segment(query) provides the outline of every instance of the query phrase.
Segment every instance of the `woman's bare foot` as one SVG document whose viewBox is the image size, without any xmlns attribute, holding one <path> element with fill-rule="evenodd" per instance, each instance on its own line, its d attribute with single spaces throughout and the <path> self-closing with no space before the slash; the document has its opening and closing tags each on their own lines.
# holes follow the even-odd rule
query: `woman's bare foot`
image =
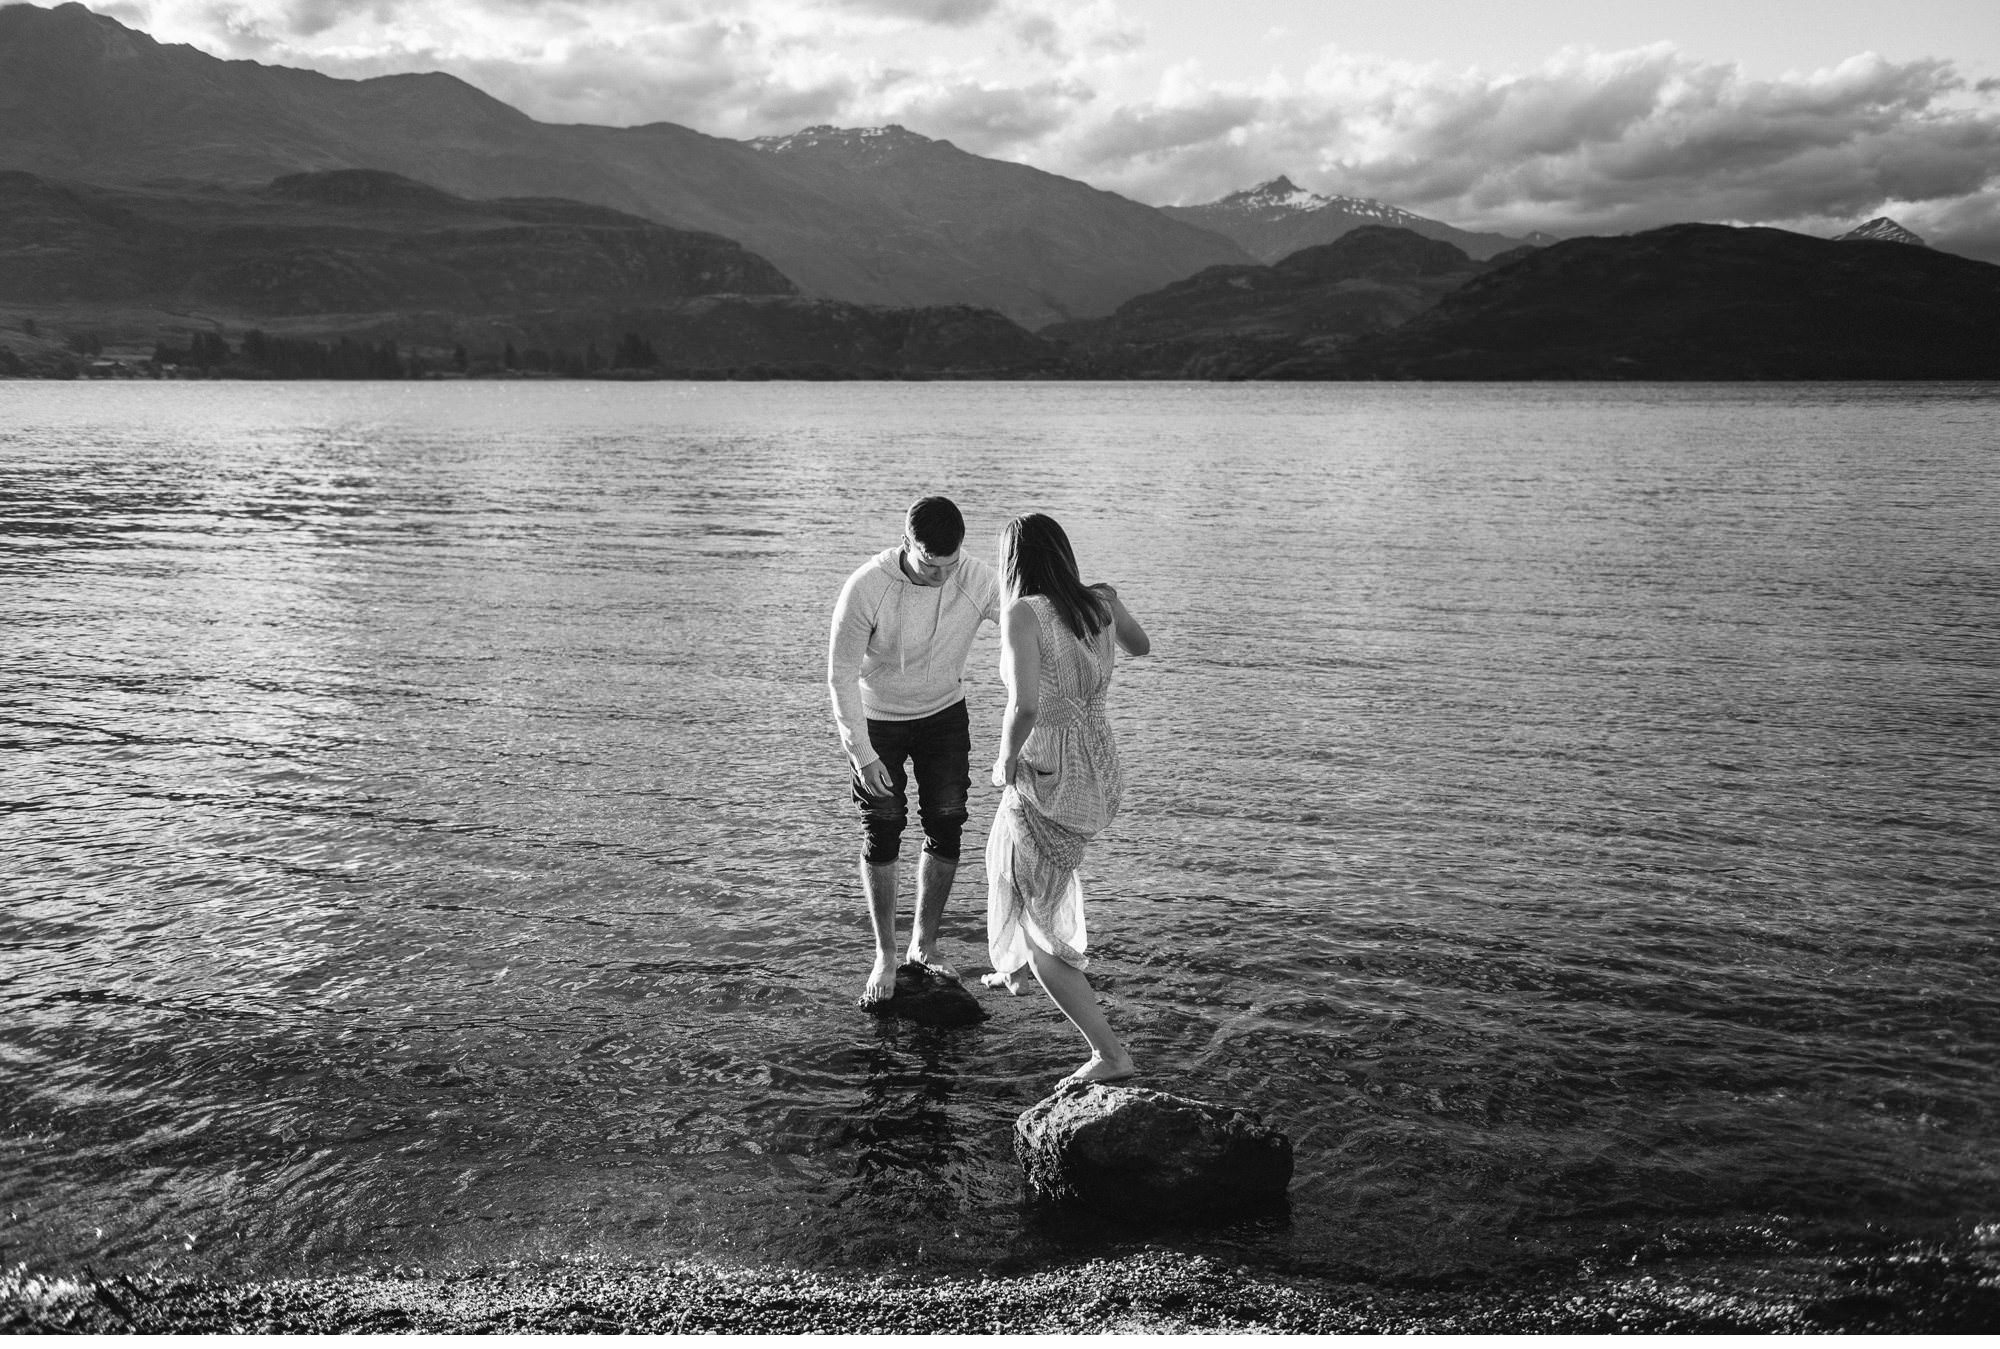
<svg viewBox="0 0 2000 1349">
<path fill-rule="evenodd" d="M 878 953 L 870 975 L 858 1000 L 860 1007 L 871 1007 L 893 997 L 895 992 L 895 979 L 893 958 L 885 953 Z"/>
<path fill-rule="evenodd" d="M 1061 1080 L 1058 1085 L 1069 1083 L 1106 1083 L 1128 1079 L 1136 1075 L 1136 1066 L 1129 1055 L 1109 1059 L 1094 1054 L 1087 1063 Z"/>
<path fill-rule="evenodd" d="M 1019 970 L 1011 972 L 994 971 L 981 976 L 980 981 L 983 986 L 990 989 L 1003 989 L 1013 996 L 1020 996 L 1026 989 L 1026 984 L 1020 977 Z"/>
</svg>

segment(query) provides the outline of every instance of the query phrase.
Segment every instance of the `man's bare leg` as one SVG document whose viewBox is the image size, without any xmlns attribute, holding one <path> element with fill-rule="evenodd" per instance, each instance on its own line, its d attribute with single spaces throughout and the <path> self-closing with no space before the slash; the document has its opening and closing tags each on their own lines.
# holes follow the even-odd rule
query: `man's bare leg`
<svg viewBox="0 0 2000 1349">
<path fill-rule="evenodd" d="M 1112 1031 L 1098 1004 L 1085 974 L 1058 958 L 1029 943 L 1029 963 L 1036 977 L 1051 998 L 1086 1039 L 1092 1051 L 1091 1060 L 1062 1080 L 1110 1082 L 1133 1076 L 1137 1070 L 1128 1050 Z"/>
<path fill-rule="evenodd" d="M 935 961 L 942 912 L 951 890 L 957 867 L 957 861 L 944 859 L 927 851 L 920 854 L 918 870 L 916 915 L 906 961 L 933 966 L 948 975 L 955 972 Z"/>
<path fill-rule="evenodd" d="M 859 1000 L 864 1008 L 894 996 L 896 960 L 894 955 L 897 900 L 897 861 L 875 866 L 864 859 L 860 864 L 862 884 L 868 900 L 875 950 L 874 964 Z"/>
</svg>

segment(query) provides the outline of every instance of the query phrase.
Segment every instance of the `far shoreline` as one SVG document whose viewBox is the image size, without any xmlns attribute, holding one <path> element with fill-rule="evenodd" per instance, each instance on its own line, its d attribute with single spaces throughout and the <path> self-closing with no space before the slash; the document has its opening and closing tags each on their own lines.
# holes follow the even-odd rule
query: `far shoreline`
<svg viewBox="0 0 2000 1349">
<path fill-rule="evenodd" d="M 929 383 L 952 384 L 1181 385 L 1251 384 L 1270 387 L 1375 385 L 1549 387 L 1583 385 L 1595 387 L 1891 385 L 1909 387 L 1959 386 L 2000 388 L 2000 377 L 1857 375 L 1773 377 L 1759 376 L 1601 376 L 1582 374 L 1528 378 L 1441 378 L 1384 376 L 1296 379 L 1225 376 L 1122 376 L 1082 374 L 885 371 L 823 373 L 808 371 L 734 367 L 685 371 L 610 371 L 576 375 L 523 371 L 456 373 L 434 372 L 411 376 L 354 377 L 253 374 L 150 374 L 144 373 L 0 374 L 0 384 L 420 384 L 495 383 L 562 384 L 701 383 Z"/>
</svg>

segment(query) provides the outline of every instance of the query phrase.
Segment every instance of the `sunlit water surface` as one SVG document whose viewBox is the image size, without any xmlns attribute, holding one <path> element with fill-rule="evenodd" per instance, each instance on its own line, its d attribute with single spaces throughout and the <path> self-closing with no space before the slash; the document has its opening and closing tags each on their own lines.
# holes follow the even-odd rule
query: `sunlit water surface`
<svg viewBox="0 0 2000 1349">
<path fill-rule="evenodd" d="M 1962 386 L 1613 387 L 850 385 L 58 385 L 0 384 L 0 1261 L 52 1268 L 194 1267 L 233 1274 L 582 1255 L 973 1269 L 1090 1250 L 1119 1234 L 1048 1226 L 1024 1210 L 1010 1126 L 1081 1054 L 1046 1000 L 993 998 L 979 1029 L 882 1028 L 851 1005 L 868 963 L 850 809 L 822 682 L 827 617 L 843 576 L 898 535 L 900 508 L 930 490 L 960 500 L 982 553 L 1008 514 L 1046 508 L 1068 525 L 1090 579 L 1113 579 L 1155 637 L 1154 655 L 1122 665 L 1112 703 L 1131 782 L 1123 816 L 1088 856 L 1098 988 L 1154 1085 L 1255 1109 L 1293 1139 L 1298 1169 L 1288 1218 L 1141 1236 L 1271 1266 L 1377 1279 L 1440 1277 L 1745 1230 L 1962 1236 L 1999 1217 L 2000 729 L 2000 390 Z M 969 973 L 983 968 L 984 770 L 1001 707 L 990 634 L 971 659 L 976 801 L 943 954 Z"/>
</svg>

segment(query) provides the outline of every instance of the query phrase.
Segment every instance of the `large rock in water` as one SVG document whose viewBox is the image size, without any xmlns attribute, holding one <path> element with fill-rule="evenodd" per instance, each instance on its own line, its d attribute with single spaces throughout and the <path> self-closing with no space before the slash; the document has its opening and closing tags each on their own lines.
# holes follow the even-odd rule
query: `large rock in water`
<svg viewBox="0 0 2000 1349">
<path fill-rule="evenodd" d="M 892 997 L 868 1007 L 878 1017 L 896 1017 L 927 1026 L 959 1026 L 975 1024 L 988 1018 L 989 1014 L 956 977 L 929 966 L 912 962 L 901 965 L 896 972 L 895 992 Z"/>
<path fill-rule="evenodd" d="M 1141 1088 L 1067 1083 L 1017 1118 L 1013 1143 L 1034 1201 L 1132 1213 L 1204 1215 L 1271 1208 L 1282 1203 L 1293 1172 L 1292 1143 L 1253 1113 Z"/>
</svg>

